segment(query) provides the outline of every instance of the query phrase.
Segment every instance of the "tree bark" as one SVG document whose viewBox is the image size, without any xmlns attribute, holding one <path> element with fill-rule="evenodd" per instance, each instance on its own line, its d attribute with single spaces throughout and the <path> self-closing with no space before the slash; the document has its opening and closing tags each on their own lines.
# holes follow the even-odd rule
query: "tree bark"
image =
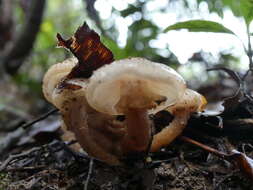
<svg viewBox="0 0 253 190">
<path fill-rule="evenodd" d="M 0 11 L 1 15 L 0 20 L 0 51 L 3 50 L 8 41 L 10 41 L 12 37 L 12 34 L 13 18 L 12 14 L 13 10 L 13 0 L 0 0 Z"/>
<path fill-rule="evenodd" d="M 45 7 L 46 1 L 47 0 L 34 0 L 36 1 L 31 1 L 32 4 L 30 6 L 28 11 L 29 11 L 28 15 L 23 27 L 19 33 L 18 33 L 16 38 L 11 43 L 8 48 L 6 48 L 3 54 L 2 63 L 1 63 L 5 69 L 8 74 L 12 75 L 16 74 L 18 70 L 22 64 L 25 58 L 28 56 L 32 49 L 38 32 L 39 32 L 40 25 L 42 21 L 43 13 Z"/>
</svg>

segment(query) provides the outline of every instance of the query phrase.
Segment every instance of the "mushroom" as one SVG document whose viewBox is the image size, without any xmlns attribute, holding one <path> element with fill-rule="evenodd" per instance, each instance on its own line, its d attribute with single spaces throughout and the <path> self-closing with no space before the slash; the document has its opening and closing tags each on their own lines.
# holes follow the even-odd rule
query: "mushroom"
<svg viewBox="0 0 253 190">
<path fill-rule="evenodd" d="M 63 128 L 72 132 L 64 136 L 73 136 L 72 133 L 73 133 L 75 137 L 83 149 L 91 156 L 110 164 L 116 165 L 120 163 L 118 158 L 120 155 L 120 149 L 117 143 L 124 133 L 124 128 L 120 126 L 119 122 L 115 121 L 115 117 L 98 112 L 91 107 L 89 105 L 86 100 L 86 90 L 89 80 L 84 78 L 75 78 L 66 80 L 66 77 L 78 63 L 78 59 L 72 58 L 64 61 L 64 62 L 53 65 L 46 73 L 43 80 L 43 92 L 46 99 L 58 108 L 62 115 L 64 123 Z"/>
<path fill-rule="evenodd" d="M 187 121 L 192 113 L 196 112 L 200 112 L 204 109 L 207 102 L 205 98 L 197 92 L 190 89 L 186 89 L 183 96 L 181 97 L 177 103 L 173 105 L 166 108 L 165 110 L 171 113 L 174 117 L 173 121 L 167 126 L 164 128 L 158 133 L 153 136 L 153 138 L 150 150 L 152 152 L 158 151 L 159 149 L 168 145 L 179 135 L 181 134 L 187 123 Z"/>
<path fill-rule="evenodd" d="M 192 112 L 201 111 L 205 104 L 205 100 L 201 95 L 194 91 L 186 88 L 184 79 L 174 70 L 166 65 L 149 61 L 143 58 L 131 58 L 119 60 L 107 65 L 105 65 L 95 70 L 90 78 L 76 78 L 66 79 L 66 77 L 76 65 L 78 63 L 77 59 L 72 58 L 52 66 L 45 75 L 43 82 L 43 90 L 45 97 L 61 111 L 66 128 L 72 131 L 83 149 L 89 154 L 101 160 L 114 165 L 120 164 L 120 159 L 126 155 L 138 152 L 146 152 L 151 141 L 151 151 L 157 151 L 162 147 L 167 145 L 181 133 L 186 124 L 189 117 Z M 154 136 L 152 141 L 151 133 L 153 123 L 149 116 L 165 109 L 174 115 L 174 119 L 170 125 Z M 125 117 L 125 121 L 118 121 L 117 117 L 121 115 Z"/>
<path fill-rule="evenodd" d="M 176 71 L 169 67 L 162 64 L 152 62 L 142 58 L 130 58 L 128 59 L 118 60 L 95 71 L 91 77 L 87 86 L 86 98 L 90 106 L 103 113 L 111 115 L 124 115 L 126 119 L 124 123 L 126 132 L 121 144 L 122 150 L 125 154 L 137 152 L 144 152 L 148 147 L 149 143 L 151 140 L 151 130 L 152 122 L 149 118 L 149 114 L 165 109 L 166 107 L 174 105 L 183 95 L 186 87 L 183 79 Z"/>
<path fill-rule="evenodd" d="M 111 51 L 101 43 L 99 35 L 84 23 L 75 33 L 72 37 L 66 40 L 62 38 L 60 34 L 57 34 L 58 41 L 58 45 L 67 48 L 74 54 L 76 58 L 67 59 L 61 63 L 53 65 L 46 73 L 43 80 L 43 92 L 46 99 L 58 108 L 61 112 L 64 124 L 63 129 L 68 131 L 66 137 L 75 137 L 83 149 L 90 155 L 109 164 L 117 165 L 121 163 L 121 158 L 130 154 L 149 151 L 157 151 L 162 147 L 167 145 L 181 133 L 186 124 L 189 117 L 192 112 L 201 111 L 205 104 L 205 100 L 201 95 L 194 91 L 186 88 L 184 79 L 174 70 L 166 65 L 149 61 L 143 58 L 131 58 L 114 61 L 114 57 Z M 155 126 L 149 114 L 155 114 L 162 110 L 167 110 L 174 116 L 174 120 L 166 127 L 152 138 L 151 131 Z"/>
</svg>

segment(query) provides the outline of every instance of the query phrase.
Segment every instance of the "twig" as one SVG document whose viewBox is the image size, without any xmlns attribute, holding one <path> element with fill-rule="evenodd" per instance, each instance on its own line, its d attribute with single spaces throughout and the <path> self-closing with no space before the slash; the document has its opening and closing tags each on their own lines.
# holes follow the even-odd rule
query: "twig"
<svg viewBox="0 0 253 190">
<path fill-rule="evenodd" d="M 252 54 L 251 39 L 249 28 L 249 25 L 247 25 L 247 30 L 248 44 L 248 50 L 247 54 L 249 59 L 249 70 L 252 70 L 253 68 Z"/>
<path fill-rule="evenodd" d="M 87 190 L 88 188 L 88 186 L 92 172 L 93 168 L 93 163 L 94 161 L 92 157 L 90 160 L 89 167 L 89 169 L 86 180 L 84 186 L 84 190 Z"/>
<path fill-rule="evenodd" d="M 25 167 L 11 168 L 5 169 L 6 172 L 10 172 L 21 171 L 25 171 L 38 170 L 43 169 L 47 167 L 46 165 L 39 165 L 37 166 L 31 166 Z"/>
<path fill-rule="evenodd" d="M 246 146 L 251 147 L 249 148 L 253 149 L 253 146 L 251 144 L 247 143 L 245 144 L 244 142 L 242 145 L 242 151 L 245 155 L 246 154 L 245 147 Z"/>
<path fill-rule="evenodd" d="M 242 80 L 245 81 L 246 78 L 251 71 L 251 69 L 248 69 L 246 73 L 242 76 Z"/>
<path fill-rule="evenodd" d="M 195 145 L 205 150 L 210 153 L 212 153 L 221 158 L 228 161 L 234 165 L 236 167 L 245 175 L 251 180 L 253 180 L 253 160 L 242 153 L 236 150 L 231 147 L 230 154 L 224 153 L 203 144 L 184 136 L 181 136 L 179 139 L 183 140 L 182 141 L 190 143 Z"/>
<path fill-rule="evenodd" d="M 23 125 L 16 130 L 10 133 L 0 141 L 0 155 L 4 152 L 9 148 L 14 145 L 18 142 L 19 142 L 20 138 L 24 136 L 27 132 L 27 130 L 30 130 L 29 127 L 38 122 L 45 119 L 46 118 L 59 110 L 56 109 L 54 109 L 36 119 L 28 123 Z"/>
<path fill-rule="evenodd" d="M 214 190 L 218 189 L 219 186 L 226 180 L 234 175 L 235 175 L 236 172 L 238 172 L 238 170 L 234 170 L 236 171 L 232 171 L 232 173 L 230 173 L 223 177 L 223 179 L 222 179 L 215 184 L 214 189 Z"/>
<path fill-rule="evenodd" d="M 25 129 L 26 129 L 36 123 L 47 118 L 49 116 L 59 111 L 57 110 L 59 109 L 53 109 L 51 110 L 45 114 L 28 123 L 27 124 L 23 124 L 21 127 Z"/>
<path fill-rule="evenodd" d="M 17 158 L 21 158 L 27 156 L 36 151 L 39 151 L 44 149 L 51 144 L 55 142 L 52 142 L 52 143 L 44 145 L 40 147 L 35 147 L 25 152 L 23 152 L 19 154 L 9 155 L 9 156 L 0 166 L 0 172 L 6 170 L 6 168 L 10 162 L 11 162 L 15 159 Z M 69 141 L 71 142 L 64 143 L 64 145 L 69 146 L 77 142 L 75 141 Z M 53 151 L 53 152 L 57 152 L 63 149 L 64 147 L 65 149 L 65 146 L 61 146 L 61 147 Z"/>
<path fill-rule="evenodd" d="M 247 31 L 248 43 L 248 49 L 245 50 L 249 60 L 249 68 L 245 74 L 244 74 L 242 78 L 245 84 L 245 80 L 251 71 L 253 71 L 253 62 L 252 57 L 253 55 L 251 43 L 251 37 L 249 29 L 249 25 L 247 23 L 246 27 Z"/>
<path fill-rule="evenodd" d="M 237 84 L 240 90 L 242 87 L 242 83 L 243 83 L 242 79 L 238 73 L 230 69 L 223 67 L 216 67 L 214 68 L 210 68 L 206 70 L 209 71 L 215 71 L 219 70 L 218 71 L 220 70 L 226 72 L 230 77 L 234 79 L 234 80 Z"/>
<path fill-rule="evenodd" d="M 185 142 L 187 142 L 191 144 L 195 145 L 209 152 L 210 153 L 212 153 L 219 157 L 223 159 L 230 160 L 229 157 L 229 155 L 225 153 L 219 151 L 215 149 L 201 143 L 189 138 L 189 137 L 182 136 L 180 137 L 179 138 L 179 139 Z"/>
<path fill-rule="evenodd" d="M 174 157 L 172 158 L 161 160 L 156 160 L 151 162 L 150 166 L 152 167 L 156 165 L 160 165 L 160 164 L 174 161 L 178 160 L 178 157 Z"/>
<path fill-rule="evenodd" d="M 34 147 L 36 148 L 32 148 L 32 149 L 25 152 L 23 152 L 19 154 L 11 155 L 4 161 L 0 167 L 0 172 L 6 169 L 7 165 L 14 159 L 19 157 L 23 157 L 26 156 L 35 151 L 40 150 L 40 148 L 38 147 Z"/>
</svg>

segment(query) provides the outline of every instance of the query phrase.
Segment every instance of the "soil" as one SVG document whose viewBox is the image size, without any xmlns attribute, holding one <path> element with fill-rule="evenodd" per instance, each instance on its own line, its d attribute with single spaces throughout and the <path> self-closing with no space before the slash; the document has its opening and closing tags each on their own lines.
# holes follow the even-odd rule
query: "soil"
<svg viewBox="0 0 253 190">
<path fill-rule="evenodd" d="M 104 163 L 94 159 L 83 153 L 75 152 L 69 147 L 77 142 L 64 142 L 59 139 L 60 133 L 49 130 L 39 130 L 51 125 L 49 121 L 40 122 L 41 125 L 35 129 L 37 135 L 33 137 L 34 141 L 20 146 L 15 145 L 0 156 L 0 190 L 101 190 L 193 190 L 253 190 L 253 149 L 253 141 L 252 137 L 253 129 L 252 111 L 253 101 L 247 99 L 243 101 L 237 100 L 237 107 L 233 102 L 233 107 L 226 107 L 225 111 L 218 116 L 211 116 L 205 113 L 192 115 L 182 135 L 190 138 L 202 143 L 205 147 L 190 143 L 179 137 L 167 147 L 155 153 L 143 155 L 136 155 L 124 159 L 124 165 L 120 166 L 110 166 Z M 156 127 L 162 128 L 170 123 L 173 118 L 168 119 L 168 114 L 162 114 L 154 115 L 154 123 Z M 215 149 L 218 153 L 210 153 L 211 147 Z M 239 151 L 239 154 L 232 154 L 232 150 Z"/>
<path fill-rule="evenodd" d="M 106 164 L 88 157 L 87 155 L 73 152 L 64 142 L 55 139 L 53 142 L 39 146 L 20 147 L 12 152 L 11 157 L 5 158 L 2 162 L 2 171 L 0 174 L 0 189 L 3 190 L 35 190 L 39 189 L 48 190 L 79 190 L 84 189 L 93 190 L 98 189 L 109 190 L 142 189 L 165 190 L 169 189 L 176 190 L 200 190 L 204 189 L 209 190 L 224 190 L 228 189 L 233 190 L 248 190 L 253 189 L 251 180 L 250 180 L 232 164 L 209 153 L 193 145 L 177 140 L 165 149 L 153 154 L 148 155 L 144 160 L 139 158 L 128 158 L 125 166 L 109 166 Z M 253 155 L 253 148 L 250 141 L 244 142 L 227 140 L 227 138 L 209 138 L 204 142 L 221 150 L 228 141 L 236 143 L 239 150 L 244 150 L 247 155 Z"/>
</svg>

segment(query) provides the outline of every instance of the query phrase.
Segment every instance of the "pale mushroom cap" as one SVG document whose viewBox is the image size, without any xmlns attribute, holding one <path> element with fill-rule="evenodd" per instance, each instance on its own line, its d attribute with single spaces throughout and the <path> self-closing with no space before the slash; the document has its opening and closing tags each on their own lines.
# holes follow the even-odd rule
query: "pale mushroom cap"
<svg viewBox="0 0 253 190">
<path fill-rule="evenodd" d="M 58 86 L 65 77 L 70 73 L 72 69 L 78 62 L 79 61 L 75 58 L 71 58 L 59 63 L 58 63 L 50 67 L 50 68 L 45 75 L 43 79 L 43 93 L 47 100 L 50 102 L 59 109 L 62 109 L 62 105 L 65 101 L 69 101 L 74 98 L 76 97 L 83 96 L 85 99 L 85 91 L 87 84 L 87 79 L 83 79 L 79 78 L 71 79 L 67 81 L 68 84 L 77 86 L 81 89 L 74 90 L 68 89 L 59 89 Z"/>
<path fill-rule="evenodd" d="M 207 101 L 204 96 L 195 91 L 190 89 L 186 89 L 184 94 L 178 102 L 174 105 L 167 108 L 166 110 L 170 111 L 172 113 L 177 110 L 181 110 L 180 111 L 184 109 L 188 112 L 191 113 L 195 112 L 199 112 L 203 111 L 207 103 Z"/>
<path fill-rule="evenodd" d="M 56 88 L 59 83 L 71 70 L 77 63 L 79 61 L 75 58 L 70 58 L 60 63 L 58 63 L 50 67 L 48 71 L 46 73 L 43 79 L 43 85 L 42 87 L 43 93 L 45 97 L 49 102 L 54 103 L 53 98 L 54 92 Z"/>
<path fill-rule="evenodd" d="M 163 64 L 152 62 L 142 58 L 130 58 L 113 62 L 112 64 L 106 65 L 95 71 L 89 81 L 86 93 L 86 97 L 89 104 L 98 111 L 114 115 L 124 114 L 127 109 L 147 109 L 152 113 L 157 112 L 167 107 L 176 103 L 183 95 L 186 88 L 184 79 L 173 69 Z"/>
</svg>

